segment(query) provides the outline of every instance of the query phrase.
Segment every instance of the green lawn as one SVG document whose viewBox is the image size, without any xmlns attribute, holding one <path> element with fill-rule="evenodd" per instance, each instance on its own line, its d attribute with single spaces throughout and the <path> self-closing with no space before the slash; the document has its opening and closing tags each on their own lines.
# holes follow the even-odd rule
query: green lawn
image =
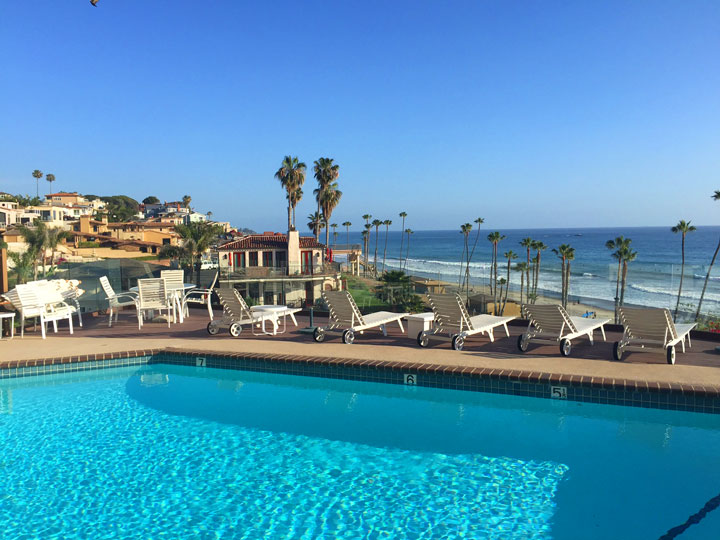
<svg viewBox="0 0 720 540">
<path fill-rule="evenodd" d="M 355 300 L 361 310 L 367 309 L 373 311 L 380 309 L 384 309 L 389 306 L 376 297 L 374 291 L 365 283 L 352 275 L 344 274 L 342 278 L 346 280 L 348 290 Z"/>
</svg>

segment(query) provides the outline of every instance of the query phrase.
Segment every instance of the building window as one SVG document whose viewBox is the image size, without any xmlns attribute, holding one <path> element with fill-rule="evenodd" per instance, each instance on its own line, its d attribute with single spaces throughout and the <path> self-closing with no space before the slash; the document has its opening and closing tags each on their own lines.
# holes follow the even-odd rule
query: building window
<svg viewBox="0 0 720 540">
<path fill-rule="evenodd" d="M 262 255 L 262 263 L 264 267 L 272 267 L 273 265 L 273 252 L 263 252 Z"/>
<path fill-rule="evenodd" d="M 301 274 L 312 274 L 313 262 L 312 255 L 312 251 L 301 251 Z"/>
<path fill-rule="evenodd" d="M 168 238 L 163 238 L 162 240 L 162 244 L 165 245 L 169 245 L 170 243 L 170 239 Z"/>
<path fill-rule="evenodd" d="M 249 259 L 248 266 L 253 267 L 259 266 L 258 265 L 258 252 L 249 252 Z"/>
<path fill-rule="evenodd" d="M 246 264 L 245 263 L 245 254 L 243 253 L 239 253 L 235 252 L 237 253 L 233 253 L 233 265 L 237 268 L 245 268 Z"/>
<path fill-rule="evenodd" d="M 287 253 L 283 251 L 277 251 L 275 254 L 275 259 L 276 267 L 279 268 L 283 268 L 287 267 Z"/>
</svg>

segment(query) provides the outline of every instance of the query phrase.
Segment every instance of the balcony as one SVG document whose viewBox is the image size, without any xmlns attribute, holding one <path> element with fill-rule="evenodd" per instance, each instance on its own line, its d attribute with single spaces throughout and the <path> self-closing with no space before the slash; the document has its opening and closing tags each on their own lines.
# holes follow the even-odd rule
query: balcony
<svg viewBox="0 0 720 540">
<path fill-rule="evenodd" d="M 275 267 L 256 266 L 241 268 L 224 268 L 220 269 L 220 280 L 241 280 L 294 278 L 315 277 L 332 276 L 340 273 L 340 263 L 325 263 L 321 265 L 292 265 Z"/>
</svg>

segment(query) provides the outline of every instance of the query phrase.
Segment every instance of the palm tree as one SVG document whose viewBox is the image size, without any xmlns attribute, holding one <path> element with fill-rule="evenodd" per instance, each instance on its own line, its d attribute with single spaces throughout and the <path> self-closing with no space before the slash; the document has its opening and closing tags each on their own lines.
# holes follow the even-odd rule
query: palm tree
<svg viewBox="0 0 720 540">
<path fill-rule="evenodd" d="M 375 228 L 376 236 L 375 242 L 374 259 L 374 274 L 377 279 L 378 272 L 377 263 L 378 247 L 379 231 L 379 227 L 383 225 L 382 221 L 378 219 L 374 219 L 372 224 Z"/>
<path fill-rule="evenodd" d="M 324 188 L 321 196 L 320 203 L 322 210 L 322 215 L 324 219 L 324 225 L 326 232 L 326 243 L 325 241 L 326 249 L 329 244 L 329 221 L 332 213 L 339 203 L 343 193 L 338 188 L 337 183 L 332 183 Z M 317 231 L 315 235 L 319 235 L 319 231 Z"/>
<path fill-rule="evenodd" d="M 507 276 L 506 280 L 507 286 L 506 288 L 501 310 L 501 313 L 504 313 L 505 308 L 507 301 L 509 291 L 510 281 L 511 264 L 512 260 L 517 259 L 518 255 L 514 251 L 510 250 L 502 254 L 507 260 Z"/>
<path fill-rule="evenodd" d="M 338 235 L 337 230 L 338 224 L 336 223 L 334 223 L 329 226 L 333 229 L 333 249 L 334 249 L 336 245 L 337 235 Z"/>
<path fill-rule="evenodd" d="M 192 199 L 190 195 L 184 195 L 182 198 L 182 204 L 184 208 L 188 209 L 190 208 L 190 204 Z"/>
<path fill-rule="evenodd" d="M 507 282 L 505 278 L 500 278 L 497 283 L 499 286 L 499 292 L 498 296 L 499 302 L 502 302 L 503 294 L 503 286 L 507 284 Z M 498 311 L 500 316 L 504 313 L 505 305 L 506 304 L 502 303 L 499 310 Z M 507 294 L 507 288 L 509 287 L 505 287 L 505 291 Z"/>
<path fill-rule="evenodd" d="M 463 251 L 461 257 L 460 266 L 459 287 L 461 292 L 464 287 L 468 277 L 466 270 L 467 269 L 462 267 L 466 257 L 470 258 L 468 238 L 472 228 L 472 224 L 466 223 L 461 225 L 460 229 L 460 233 L 463 234 Z M 466 305 L 469 300 L 469 286 L 468 284 L 466 295 Z M 466 279 L 462 279 L 464 275 Z"/>
<path fill-rule="evenodd" d="M 526 299 L 527 303 L 530 303 L 531 284 L 530 277 L 530 271 L 532 266 L 531 261 L 531 257 L 530 252 L 535 242 L 532 238 L 526 236 L 520 243 L 521 246 L 526 248 L 526 256 L 527 254 L 525 273 L 526 271 L 526 278 L 527 286 Z"/>
<path fill-rule="evenodd" d="M 680 220 L 677 225 L 673 226 L 670 230 L 674 233 L 681 233 L 681 253 L 682 257 L 680 281 L 678 295 L 675 310 L 673 316 L 673 320 L 676 322 L 682 290 L 684 273 L 685 259 L 685 240 L 687 233 L 696 231 L 696 227 L 691 225 L 690 221 L 685 222 L 684 220 Z"/>
<path fill-rule="evenodd" d="M 407 216 L 407 212 L 403 211 L 398 214 L 400 215 L 398 216 L 402 218 L 401 233 L 401 238 L 400 255 L 399 259 L 401 263 L 401 272 L 402 270 L 403 251 L 403 247 L 405 232 L 405 220 Z"/>
<path fill-rule="evenodd" d="M 515 270 L 520 272 L 521 278 L 520 300 L 520 304 L 524 303 L 523 302 L 523 293 L 525 282 L 525 278 L 528 268 L 528 264 L 524 262 L 515 264 Z"/>
<path fill-rule="evenodd" d="M 351 225 L 352 227 L 352 223 L 348 221 L 344 222 L 342 224 L 346 229 L 347 249 L 349 250 L 350 248 L 349 235 L 349 229 Z"/>
<path fill-rule="evenodd" d="M 408 228 L 408 229 L 404 230 L 408 237 L 407 243 L 407 247 L 405 261 L 405 268 L 407 268 L 407 262 L 409 257 L 410 241 L 410 236 L 415 232 Z"/>
<path fill-rule="evenodd" d="M 38 273 L 38 267 L 41 257 L 43 262 L 43 268 L 45 263 L 45 247 L 47 243 L 47 226 L 41 221 L 35 220 L 34 225 L 30 227 L 26 225 L 20 225 L 18 229 L 26 245 L 26 249 L 31 255 L 27 256 L 32 258 L 33 262 L 33 279 L 37 281 Z"/>
<path fill-rule="evenodd" d="M 317 203 L 317 212 L 320 213 L 323 206 L 325 191 L 329 189 L 335 182 L 339 175 L 339 165 L 333 164 L 334 159 L 322 157 L 315 161 L 313 166 L 314 176 L 317 180 L 318 186 L 314 191 Z M 316 234 L 316 240 L 319 241 L 319 230 Z M 330 232 L 326 231 L 328 238 Z M 326 213 L 326 216 L 329 220 L 329 216 Z M 336 183 L 334 188 L 337 189 Z M 327 223 L 324 225 L 327 227 Z"/>
<path fill-rule="evenodd" d="M 622 254 L 625 250 L 629 249 L 631 243 L 631 239 L 626 239 L 621 235 L 613 240 L 608 240 L 605 245 L 609 250 L 615 250 L 612 255 L 618 262 L 616 282 L 615 305 L 615 323 L 619 324 L 619 291 L 621 278 Z"/>
<path fill-rule="evenodd" d="M 369 237 L 370 233 L 369 233 L 363 237 L 364 241 L 363 249 L 365 254 L 365 264 L 367 270 L 367 265 L 369 261 L 368 257 L 369 245 L 370 238 Z M 370 220 L 373 216 L 369 214 L 366 214 L 361 217 L 366 220 L 365 226 L 365 230 L 369 230 L 371 226 L 370 225 Z"/>
<path fill-rule="evenodd" d="M 72 234 L 68 231 L 66 231 L 58 227 L 47 228 L 46 235 L 46 240 L 44 248 L 51 250 L 50 268 L 53 269 L 55 258 L 55 254 L 58 244 L 63 240 L 72 238 Z"/>
<path fill-rule="evenodd" d="M 45 177 L 47 182 L 48 181 L 50 184 L 50 190 L 52 194 L 52 184 L 55 180 L 56 181 L 55 175 L 51 173 L 52 174 L 47 174 Z"/>
<path fill-rule="evenodd" d="M 567 294 L 569 286 L 569 261 L 571 257 L 574 258 L 574 249 L 568 244 L 562 244 L 556 249 L 551 250 L 561 259 L 561 303 L 563 307 L 567 308 Z"/>
<path fill-rule="evenodd" d="M 299 161 L 297 157 L 292 157 L 288 155 L 283 158 L 281 166 L 275 174 L 275 178 L 281 182 L 281 186 L 286 190 L 288 203 L 288 230 L 294 229 L 294 223 L 292 219 L 293 215 L 293 192 L 300 189 L 304 183 L 306 172 L 306 167 L 305 163 Z M 294 202 L 297 204 L 299 198 Z"/>
<path fill-rule="evenodd" d="M 182 242 L 180 246 L 174 246 L 168 245 L 163 247 L 159 255 L 160 258 L 169 257 L 179 258 L 188 260 L 191 266 L 191 275 L 194 267 L 196 278 L 196 284 L 199 289 L 201 286 L 201 262 L 202 256 L 212 245 L 217 238 L 223 231 L 222 226 L 205 222 L 198 221 L 187 224 L 176 225 L 175 230 Z"/>
<path fill-rule="evenodd" d="M 626 286 L 627 280 L 628 264 L 636 259 L 637 255 L 637 252 L 632 250 L 630 247 L 626 247 L 621 250 L 620 256 L 622 260 L 622 271 L 621 282 L 620 297 L 619 306 L 624 306 L 624 297 Z"/>
<path fill-rule="evenodd" d="M 213 214 L 213 212 L 212 211 L 208 211 L 206 214 L 208 220 L 210 220 Z"/>
<path fill-rule="evenodd" d="M 491 266 L 491 293 L 493 296 L 493 301 L 494 305 L 492 313 L 497 314 L 497 300 L 498 302 L 497 293 L 498 267 L 498 243 L 502 240 L 506 238 L 505 235 L 502 235 L 497 231 L 488 234 L 487 238 L 493 245 L 492 261 Z"/>
<path fill-rule="evenodd" d="M 33 269 L 37 262 L 35 255 L 29 249 L 21 253 L 9 251 L 8 254 L 9 259 L 13 262 L 13 271 L 15 274 L 18 284 L 26 283 L 33 273 Z"/>
<path fill-rule="evenodd" d="M 39 169 L 38 171 L 37 169 L 32 172 L 32 176 L 36 179 L 36 197 L 39 197 L 39 179 L 43 178 L 43 174 Z"/>
<path fill-rule="evenodd" d="M 308 221 L 307 225 L 314 235 L 316 235 L 317 231 L 321 230 L 324 226 L 324 220 L 322 214 L 316 213 L 308 215 Z"/>
<path fill-rule="evenodd" d="M 719 240 L 710 263 L 705 279 L 702 291 L 700 296 L 696 313 L 695 317 L 695 321 L 699 320 L 701 308 L 704 297 L 712 269 L 717 257 L 718 253 L 720 250 L 720 240 Z M 714 194 L 712 195 L 712 199 L 716 201 L 720 199 L 720 190 L 715 190 Z"/>
<path fill-rule="evenodd" d="M 474 254 L 475 249 L 477 245 L 480 235 L 481 224 L 485 223 L 484 222 L 484 218 L 479 217 L 474 220 L 475 225 L 477 223 L 477 235 L 476 233 L 474 244 L 466 263 L 465 279 L 468 284 L 468 290 L 469 288 L 469 283 L 470 277 L 469 266 Z"/>
<path fill-rule="evenodd" d="M 363 246 L 367 246 L 368 242 L 369 230 L 367 223 L 364 230 L 361 233 L 363 244 Z M 365 263 L 363 268 L 364 270 L 364 275 L 368 274 L 367 273 L 367 253 L 365 250 Z"/>
<path fill-rule="evenodd" d="M 294 189 L 291 193 L 287 194 L 286 197 L 292 209 L 292 223 L 294 227 L 295 221 L 295 210 L 297 205 L 303 197 L 303 192 L 302 188 L 298 188 Z"/>
<path fill-rule="evenodd" d="M 571 266 L 571 262 L 575 257 L 575 249 L 571 247 L 566 254 L 566 267 L 565 290 L 565 307 L 567 308 L 568 303 L 569 299 L 569 291 L 571 272 L 570 270 Z"/>
<path fill-rule="evenodd" d="M 386 272 L 386 256 L 388 240 L 389 230 L 389 226 L 392 225 L 392 221 L 388 219 L 387 219 L 383 221 L 383 223 L 386 227 L 385 242 L 383 254 L 383 272 Z"/>
<path fill-rule="evenodd" d="M 547 249 L 548 245 L 547 247 L 542 241 L 534 241 L 532 247 L 532 248 L 536 250 L 536 256 L 534 260 L 535 264 L 534 272 L 533 295 L 532 303 L 535 303 L 537 299 L 537 292 L 539 279 L 541 256 L 541 252 Z"/>
</svg>

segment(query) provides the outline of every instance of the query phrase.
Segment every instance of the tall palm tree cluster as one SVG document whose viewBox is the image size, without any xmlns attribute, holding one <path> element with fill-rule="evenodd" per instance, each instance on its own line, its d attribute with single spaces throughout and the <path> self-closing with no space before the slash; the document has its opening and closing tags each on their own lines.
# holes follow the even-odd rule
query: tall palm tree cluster
<svg viewBox="0 0 720 540">
<path fill-rule="evenodd" d="M 337 239 L 336 224 L 329 223 L 333 212 L 340 202 L 342 194 L 338 187 L 339 167 L 332 158 L 320 157 L 313 163 L 313 173 L 318 185 L 313 191 L 317 205 L 316 212 L 308 216 L 308 227 L 319 242 L 321 230 L 326 230 L 325 245 L 329 247 L 330 226 L 334 229 L 333 238 Z M 286 198 L 288 202 L 288 230 L 296 229 L 295 210 L 303 195 L 302 188 L 306 178 L 307 166 L 296 157 L 288 155 L 283 158 L 281 166 L 275 174 L 275 178 L 279 180 L 286 193 Z M 346 221 L 348 228 L 351 224 Z"/>
<path fill-rule="evenodd" d="M 36 197 L 39 197 L 39 181 L 43 176 L 43 172 L 35 168 L 32 172 L 33 179 L 34 177 L 36 181 Z M 49 183 L 51 188 L 52 183 L 56 181 L 55 175 L 51 173 L 47 173 L 49 174 L 45 174 L 45 178 Z M 51 190 L 52 192 L 52 187 Z"/>
</svg>

